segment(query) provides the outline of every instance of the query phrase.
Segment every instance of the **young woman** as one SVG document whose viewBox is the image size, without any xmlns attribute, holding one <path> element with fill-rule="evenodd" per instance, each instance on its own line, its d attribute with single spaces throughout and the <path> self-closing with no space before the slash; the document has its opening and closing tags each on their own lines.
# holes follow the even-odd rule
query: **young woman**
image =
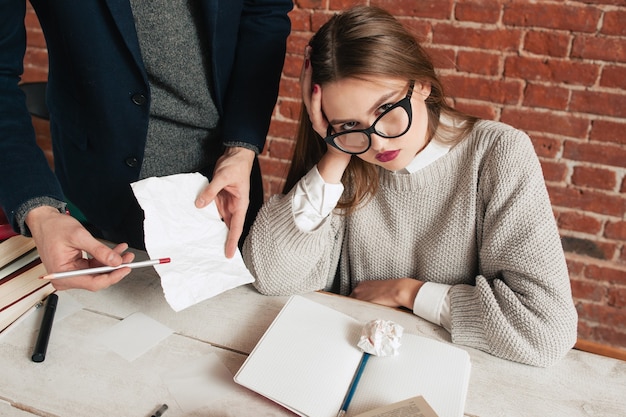
<svg viewBox="0 0 626 417">
<path fill-rule="evenodd" d="M 262 294 L 287 295 L 322 289 L 393 307 L 404 307 L 449 331 L 453 342 L 487 351 L 496 356 L 538 366 L 548 366 L 564 355 L 575 343 L 577 322 L 565 260 L 538 158 L 527 135 L 505 124 L 475 119 L 449 106 L 430 60 L 411 34 L 387 12 L 373 7 L 358 7 L 333 17 L 315 35 L 306 50 L 301 82 L 304 104 L 293 162 L 283 195 L 274 196 L 261 208 L 242 252 Z"/>
</svg>

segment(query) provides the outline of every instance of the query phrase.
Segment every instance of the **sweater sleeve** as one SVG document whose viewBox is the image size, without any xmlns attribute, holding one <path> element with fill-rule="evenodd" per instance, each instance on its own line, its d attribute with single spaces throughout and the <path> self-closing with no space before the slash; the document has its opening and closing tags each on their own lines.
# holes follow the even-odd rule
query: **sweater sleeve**
<svg viewBox="0 0 626 417">
<path fill-rule="evenodd" d="M 342 217 L 333 213 L 315 230 L 308 232 L 301 231 L 297 226 L 294 217 L 292 206 L 294 188 L 288 195 L 275 195 L 266 202 L 258 214 L 243 246 L 242 253 L 244 261 L 256 280 L 254 284 L 258 291 L 267 295 L 289 295 L 324 289 L 328 290 L 332 287 L 338 263 L 343 235 L 343 222 Z"/>
<path fill-rule="evenodd" d="M 479 273 L 475 280 L 475 286 L 457 285 L 451 289 L 452 338 L 453 342 L 477 348 L 506 359 L 538 366 L 549 366 L 564 355 L 575 344 L 577 328 L 577 314 L 573 303 L 567 266 L 540 165 L 529 138 L 521 132 L 511 129 L 502 135 L 485 154 L 478 192 L 482 203 L 482 218 L 478 219 Z"/>
</svg>

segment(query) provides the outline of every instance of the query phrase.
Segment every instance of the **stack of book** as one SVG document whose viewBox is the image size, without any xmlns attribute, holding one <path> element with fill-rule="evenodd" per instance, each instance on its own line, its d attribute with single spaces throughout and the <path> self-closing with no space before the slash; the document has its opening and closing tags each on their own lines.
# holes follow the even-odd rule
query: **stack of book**
<svg viewBox="0 0 626 417">
<path fill-rule="evenodd" d="M 13 323 L 33 307 L 39 303 L 55 290 L 50 281 L 40 279 L 41 276 L 45 275 L 46 271 L 40 259 L 33 239 L 17 235 L 0 242 L 0 332 L 4 331 Z"/>
<path fill-rule="evenodd" d="M 8 221 L 7 217 L 2 208 L 0 208 L 0 241 L 2 241 L 8 238 L 17 234 L 12 228 Z"/>
</svg>

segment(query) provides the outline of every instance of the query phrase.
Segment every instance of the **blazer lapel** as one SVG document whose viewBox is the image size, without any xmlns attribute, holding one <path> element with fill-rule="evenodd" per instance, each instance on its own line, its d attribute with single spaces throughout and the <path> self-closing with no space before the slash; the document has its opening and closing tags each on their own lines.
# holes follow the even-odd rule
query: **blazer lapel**
<svg viewBox="0 0 626 417">
<path fill-rule="evenodd" d="M 135 62 L 145 75 L 145 72 L 139 44 L 131 6 L 129 0 L 104 0 L 108 7 L 119 31 Z"/>
</svg>

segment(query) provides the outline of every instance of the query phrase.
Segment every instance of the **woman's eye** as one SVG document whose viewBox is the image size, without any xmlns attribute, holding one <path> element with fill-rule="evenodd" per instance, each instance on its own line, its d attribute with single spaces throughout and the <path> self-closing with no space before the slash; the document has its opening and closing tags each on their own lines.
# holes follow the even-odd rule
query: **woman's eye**
<svg viewBox="0 0 626 417">
<path fill-rule="evenodd" d="M 388 104 L 384 104 L 378 108 L 378 115 L 382 114 L 394 105 L 394 103 L 386 103 Z"/>
<path fill-rule="evenodd" d="M 351 130 L 357 127 L 357 122 L 347 122 L 340 125 L 340 130 L 342 131 Z"/>
</svg>

